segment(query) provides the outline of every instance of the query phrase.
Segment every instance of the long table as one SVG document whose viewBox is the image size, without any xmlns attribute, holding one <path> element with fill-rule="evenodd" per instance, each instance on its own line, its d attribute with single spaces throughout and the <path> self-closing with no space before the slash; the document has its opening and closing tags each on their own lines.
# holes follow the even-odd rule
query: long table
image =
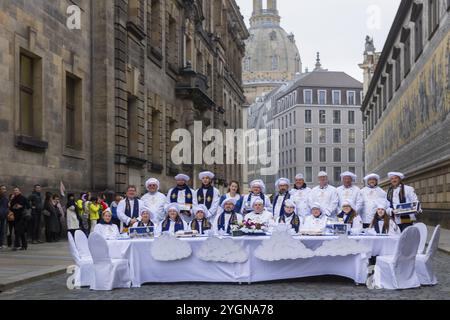
<svg viewBox="0 0 450 320">
<path fill-rule="evenodd" d="M 151 254 L 151 248 L 155 239 L 112 240 L 108 242 L 110 253 L 113 258 L 129 259 L 133 287 L 139 287 L 146 283 L 169 283 L 192 282 L 227 283 L 249 283 L 300 278 L 325 275 L 335 275 L 352 279 L 357 283 L 366 283 L 368 260 L 370 256 L 388 255 L 393 254 L 399 237 L 391 236 L 357 236 L 348 238 L 363 242 L 372 251 L 367 254 L 331 257 L 314 257 L 306 259 L 286 260 L 271 262 L 261 260 L 255 257 L 253 253 L 262 242 L 271 237 L 246 237 L 232 238 L 248 252 L 249 258 L 247 262 L 233 264 L 202 261 L 196 254 L 207 238 L 202 237 L 196 238 L 180 239 L 190 243 L 193 253 L 189 258 L 183 260 L 167 262 L 161 262 L 154 259 Z M 321 246 L 326 241 L 338 240 L 338 237 L 330 236 L 311 237 L 306 236 L 292 238 L 301 242 L 307 247 L 314 250 Z"/>
</svg>

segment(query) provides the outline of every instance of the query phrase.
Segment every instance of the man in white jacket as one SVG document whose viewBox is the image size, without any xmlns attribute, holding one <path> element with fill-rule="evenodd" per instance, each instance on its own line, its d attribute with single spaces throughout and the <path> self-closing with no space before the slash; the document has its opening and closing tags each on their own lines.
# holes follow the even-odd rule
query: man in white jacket
<svg viewBox="0 0 450 320">
<path fill-rule="evenodd" d="M 195 193 L 193 201 L 194 206 L 205 205 L 208 210 L 210 215 L 206 218 L 213 218 L 217 213 L 219 207 L 220 197 L 220 193 L 218 189 L 213 186 L 213 180 L 215 176 L 212 172 L 208 171 L 199 173 L 199 179 L 202 183 L 202 185 Z"/>
<path fill-rule="evenodd" d="M 335 187 L 329 185 L 328 176 L 326 172 L 320 172 L 318 177 L 319 179 L 319 186 L 315 187 L 311 192 L 309 198 L 309 204 L 319 203 L 323 214 L 331 218 L 335 218 L 336 216 L 339 204 L 339 199 L 337 191 Z"/>
<path fill-rule="evenodd" d="M 154 219 L 153 223 L 156 225 L 163 221 L 165 218 L 165 207 L 168 203 L 166 196 L 160 192 L 159 193 L 160 187 L 160 181 L 154 178 L 150 178 L 146 183 L 146 188 L 148 192 L 141 199 L 144 203 L 145 207 L 146 207 L 154 214 Z"/>
<path fill-rule="evenodd" d="M 390 207 L 394 216 L 396 222 L 402 232 L 407 228 L 415 223 L 417 219 L 415 214 L 399 215 L 396 214 L 397 205 L 417 202 L 418 204 L 419 201 L 414 188 L 406 185 L 402 182 L 405 178 L 405 174 L 398 172 L 392 172 L 388 173 L 391 184 L 389 190 L 387 194 L 387 199 L 390 203 Z"/>
<path fill-rule="evenodd" d="M 361 191 L 363 202 L 363 208 L 361 212 L 361 216 L 363 221 L 363 225 L 365 229 L 369 228 L 373 220 L 377 210 L 377 206 L 384 201 L 385 203 L 387 200 L 387 193 L 382 189 L 378 185 L 380 178 L 380 176 L 374 173 L 371 173 L 364 178 L 366 185 Z"/>
<path fill-rule="evenodd" d="M 356 183 L 357 176 L 353 173 L 348 171 L 341 174 L 341 178 L 343 185 L 337 188 L 337 192 L 339 197 L 339 208 L 342 208 L 344 201 L 350 200 L 354 207 L 353 209 L 359 214 L 361 213 L 363 205 L 363 200 L 360 188 L 352 184 Z"/>
<path fill-rule="evenodd" d="M 303 218 L 310 214 L 310 210 L 308 200 L 311 189 L 306 185 L 303 174 L 299 174 L 295 177 L 295 181 L 294 188 L 290 191 L 291 199 L 295 204 L 297 211 L 299 217 Z"/>
</svg>

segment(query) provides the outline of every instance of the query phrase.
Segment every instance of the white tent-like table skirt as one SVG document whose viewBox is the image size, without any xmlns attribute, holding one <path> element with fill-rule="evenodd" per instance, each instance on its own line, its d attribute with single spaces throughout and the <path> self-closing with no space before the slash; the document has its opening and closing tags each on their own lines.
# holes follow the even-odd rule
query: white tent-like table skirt
<svg viewBox="0 0 450 320">
<path fill-rule="evenodd" d="M 248 253 L 249 259 L 244 263 L 226 263 L 202 261 L 197 255 L 206 238 L 192 238 L 180 240 L 189 242 L 192 249 L 192 255 L 188 258 L 181 260 L 166 262 L 157 261 L 152 257 L 151 250 L 154 239 L 130 240 L 116 240 L 108 241 L 110 253 L 113 258 L 129 259 L 132 285 L 137 288 L 146 283 L 167 283 L 190 282 L 225 283 L 250 283 L 301 278 L 314 276 L 331 275 L 346 277 L 362 284 L 366 282 L 369 256 L 388 255 L 393 254 L 399 237 L 375 237 L 363 236 L 361 237 L 349 237 L 363 243 L 373 251 L 371 253 L 345 256 L 337 256 L 315 257 L 304 259 L 274 261 L 270 262 L 258 259 L 254 254 L 255 250 L 261 245 L 262 241 L 269 239 L 269 237 L 250 237 L 232 238 L 238 244 Z M 301 240 L 307 248 L 314 250 L 321 246 L 323 242 L 337 240 L 337 237 L 331 236 L 327 237 L 294 237 L 293 240 Z"/>
</svg>

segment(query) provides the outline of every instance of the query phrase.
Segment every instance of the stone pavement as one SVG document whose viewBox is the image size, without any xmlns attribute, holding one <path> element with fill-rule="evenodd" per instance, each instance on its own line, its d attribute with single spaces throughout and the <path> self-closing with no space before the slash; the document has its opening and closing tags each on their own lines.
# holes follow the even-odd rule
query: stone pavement
<svg viewBox="0 0 450 320">
<path fill-rule="evenodd" d="M 67 242 L 58 242 L 60 243 L 34 245 L 30 245 L 28 251 L 22 252 L 12 252 L 8 249 L 0 250 L 0 291 L 6 291 L 11 288 L 31 282 L 48 278 L 52 276 L 63 274 L 68 266 L 74 264 L 69 253 Z M 450 254 L 450 230 L 442 229 L 441 234 L 441 239 L 439 247 L 440 251 L 444 253 Z M 430 227 L 428 237 L 430 239 L 434 228 Z M 447 271 L 450 264 L 450 255 L 447 264 Z M 444 258 L 445 254 L 440 256 Z M 447 287 L 450 287 L 450 282 Z M 51 284 L 51 278 L 49 284 Z M 63 279 L 64 277 L 58 279 Z"/>
<path fill-rule="evenodd" d="M 46 300 L 165 300 L 319 300 L 425 300 L 450 300 L 450 256 L 439 251 L 436 261 L 436 268 L 440 285 L 433 287 L 423 287 L 418 289 L 395 291 L 369 290 L 364 286 L 355 286 L 352 280 L 334 277 L 321 277 L 247 285 L 223 284 L 149 284 L 140 288 L 116 290 L 109 292 L 95 292 L 85 288 L 80 290 L 69 291 L 65 285 L 67 275 L 58 276 L 14 288 L 0 294 L 0 300 L 27 300 L 31 299 Z"/>
<path fill-rule="evenodd" d="M 25 283 L 41 279 L 47 278 L 53 275 L 64 273 L 68 265 L 74 264 L 69 253 L 68 247 L 66 242 L 33 245 L 29 245 L 28 251 L 21 251 L 13 252 L 9 249 L 0 250 L 0 291 Z"/>
</svg>

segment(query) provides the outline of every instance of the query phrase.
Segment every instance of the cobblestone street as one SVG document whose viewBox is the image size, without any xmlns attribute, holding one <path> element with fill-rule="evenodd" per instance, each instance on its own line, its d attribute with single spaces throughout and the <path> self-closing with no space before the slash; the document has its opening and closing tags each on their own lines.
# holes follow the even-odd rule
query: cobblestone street
<svg viewBox="0 0 450 320">
<path fill-rule="evenodd" d="M 248 285 L 198 284 L 146 285 L 139 289 L 117 290 L 110 292 L 93 292 L 88 289 L 70 291 L 65 287 L 66 275 L 54 277 L 22 286 L 0 293 L 0 300 L 6 300 L 21 299 L 26 300 L 35 299 L 80 300 L 78 299 L 97 300 L 163 299 L 176 300 L 207 299 L 234 300 L 283 300 L 322 299 L 330 300 L 337 299 L 347 300 L 351 299 L 366 300 L 373 299 L 388 300 L 392 299 L 399 300 L 419 299 L 424 300 L 450 300 L 450 273 L 448 267 L 450 263 L 450 254 L 439 253 L 436 260 L 436 265 L 438 272 L 439 285 L 435 287 L 424 287 L 419 289 L 399 291 L 372 291 L 363 286 L 358 287 L 354 286 L 353 281 L 341 278 L 329 277 L 312 278 L 292 281 Z"/>
</svg>

